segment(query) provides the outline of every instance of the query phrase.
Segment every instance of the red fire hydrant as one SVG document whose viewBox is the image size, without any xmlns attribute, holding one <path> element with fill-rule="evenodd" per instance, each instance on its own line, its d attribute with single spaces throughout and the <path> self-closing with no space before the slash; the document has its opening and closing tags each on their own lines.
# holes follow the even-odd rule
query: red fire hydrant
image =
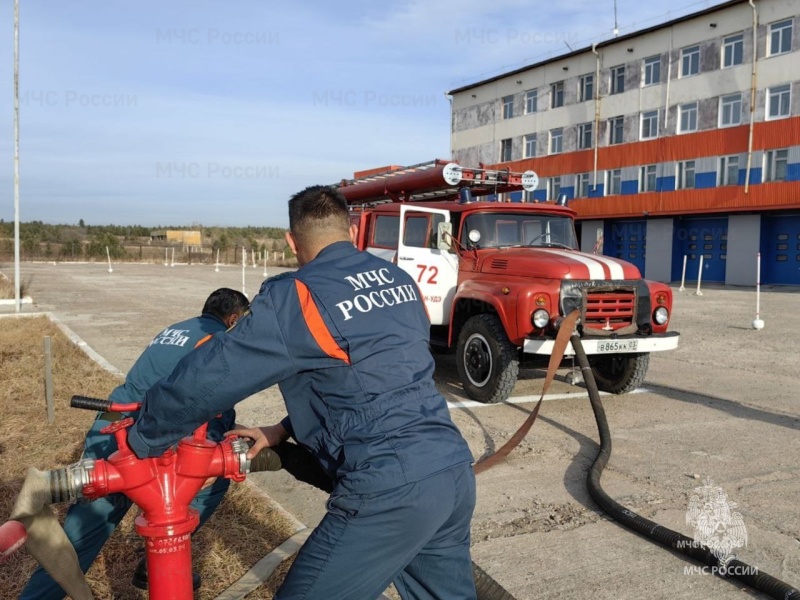
<svg viewBox="0 0 800 600">
<path fill-rule="evenodd" d="M 209 477 L 224 477 L 241 482 L 250 471 L 251 461 L 247 458 L 248 444 L 240 438 L 231 435 L 220 443 L 206 440 L 207 424 L 203 425 L 158 458 L 138 459 L 127 444 L 127 430 L 135 421 L 131 418 L 125 418 L 106 427 L 101 432 L 115 435 L 118 450 L 106 460 L 84 459 L 68 467 L 50 472 L 53 502 L 72 501 L 82 498 L 94 500 L 112 493 L 123 493 L 142 509 L 142 514 L 135 519 L 135 529 L 145 538 L 150 600 L 191 600 L 193 596 L 192 581 L 191 534 L 199 523 L 199 514 L 188 506 Z M 117 404 L 103 400 L 74 396 L 71 402 L 72 407 L 121 412 L 129 412 L 140 409 L 140 404 Z M 280 467 L 279 463 L 265 466 L 259 458 L 260 470 L 273 470 Z"/>
</svg>

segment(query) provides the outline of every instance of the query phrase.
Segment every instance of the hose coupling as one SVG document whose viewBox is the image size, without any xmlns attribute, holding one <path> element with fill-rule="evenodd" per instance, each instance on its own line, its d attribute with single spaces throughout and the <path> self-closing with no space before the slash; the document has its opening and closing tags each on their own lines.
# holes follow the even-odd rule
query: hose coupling
<svg viewBox="0 0 800 600">
<path fill-rule="evenodd" d="M 231 441 L 231 447 L 238 460 L 240 474 L 247 475 L 251 472 L 251 460 L 247 456 L 249 449 L 248 443 L 243 438 L 239 438 Z"/>
<path fill-rule="evenodd" d="M 74 502 L 84 497 L 83 492 L 83 488 L 91 482 L 91 474 L 95 467 L 95 460 L 91 459 L 82 459 L 79 461 L 60 469 L 52 470 L 46 472 L 49 481 L 51 497 L 53 503 L 60 502 Z"/>
</svg>

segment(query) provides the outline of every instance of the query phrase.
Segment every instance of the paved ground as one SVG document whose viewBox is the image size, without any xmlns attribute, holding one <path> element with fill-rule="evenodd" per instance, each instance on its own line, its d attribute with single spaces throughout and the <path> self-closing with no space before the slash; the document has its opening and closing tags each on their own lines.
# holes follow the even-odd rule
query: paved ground
<svg viewBox="0 0 800 600">
<path fill-rule="evenodd" d="M 644 389 L 632 395 L 604 398 L 615 447 L 602 481 L 607 492 L 625 506 L 691 537 L 694 528 L 685 521 L 690 498 L 708 477 L 727 494 L 728 505 L 741 514 L 747 533 L 747 546 L 737 550 L 742 560 L 793 585 L 800 585 L 800 520 L 796 501 L 800 487 L 800 406 L 798 400 L 800 297 L 797 289 L 767 289 L 762 295 L 763 332 L 751 330 L 756 297 L 752 289 L 706 288 L 703 296 L 677 292 L 673 328 L 682 332 L 680 349 L 653 357 Z M 764 597 L 735 583 L 692 572 L 694 564 L 619 527 L 601 513 L 585 491 L 585 474 L 597 451 L 596 428 L 584 391 L 557 381 L 550 392 L 558 397 L 545 403 L 533 431 L 505 463 L 478 477 L 479 500 L 473 524 L 473 558 L 518 599 L 551 598 L 715 598 Z M 196 266 L 115 265 L 111 275 L 104 265 L 23 264 L 23 277 L 31 278 L 32 310 L 51 310 L 112 364 L 125 371 L 162 325 L 197 313 L 209 291 L 221 286 L 241 287 L 241 268 Z M 451 411 L 477 458 L 499 447 L 523 421 L 532 403 L 455 409 Z M 258 483 L 306 524 L 313 524 L 324 512 L 324 496 L 275 474 L 258 474 Z M 282 401 L 272 388 L 238 405 L 239 421 L 264 424 L 283 416 Z M 451 356 L 438 359 L 438 386 L 449 399 L 463 399 Z M 541 371 L 525 370 L 514 396 L 535 395 L 541 388 Z M 246 290 L 252 295 L 262 280 L 263 268 L 247 268 Z"/>
</svg>

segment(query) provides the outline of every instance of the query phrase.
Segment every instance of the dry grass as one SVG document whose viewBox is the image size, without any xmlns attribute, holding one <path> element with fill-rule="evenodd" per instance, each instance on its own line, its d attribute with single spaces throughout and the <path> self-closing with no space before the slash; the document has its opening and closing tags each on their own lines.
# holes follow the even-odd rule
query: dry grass
<svg viewBox="0 0 800 600">
<path fill-rule="evenodd" d="M 103 370 L 76 347 L 48 320 L 41 318 L 0 319 L 0 491 L 0 523 L 9 515 L 27 467 L 34 466 L 40 469 L 52 469 L 74 462 L 80 457 L 84 436 L 94 417 L 95 413 L 69 408 L 69 399 L 74 393 L 103 398 L 120 382 L 118 378 Z M 245 573 L 254 563 L 291 535 L 292 526 L 268 499 L 243 485 L 233 485 L 220 507 L 194 539 L 193 552 L 195 569 L 200 571 L 204 583 L 196 597 L 202 600 L 212 599 Z M 132 510 L 109 541 L 86 577 L 97 599 L 142 600 L 148 596 L 132 587 L 129 582 L 138 558 L 136 550 L 142 543 L 133 528 L 133 519 L 137 511 Z M 16 598 L 36 565 L 33 558 L 24 549 L 0 568 L 0 589 L 4 598 Z M 53 373 L 56 418 L 52 425 L 47 423 L 44 396 L 43 369 L 43 339 L 46 335 L 52 337 Z M 247 598 L 270 599 L 282 579 L 287 567 L 282 567 L 268 582 Z M 59 507 L 63 517 L 66 507 Z"/>
<path fill-rule="evenodd" d="M 15 299 L 15 289 L 14 280 L 0 273 L 0 299 Z M 23 279 L 20 283 L 20 297 L 24 297 L 27 296 L 31 286 L 31 279 Z"/>
</svg>

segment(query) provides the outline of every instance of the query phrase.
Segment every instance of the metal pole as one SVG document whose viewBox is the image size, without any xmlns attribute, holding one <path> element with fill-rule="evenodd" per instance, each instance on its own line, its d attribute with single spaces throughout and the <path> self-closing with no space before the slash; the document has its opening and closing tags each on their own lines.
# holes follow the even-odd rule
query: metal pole
<svg viewBox="0 0 800 600">
<path fill-rule="evenodd" d="M 19 203 L 19 1 L 15 0 L 14 5 L 14 130 L 14 250 L 15 308 L 16 312 L 21 312 L 21 286 L 20 263 L 20 226 Z"/>
<path fill-rule="evenodd" d="M 761 255 L 759 251 L 757 257 L 757 265 L 756 298 L 756 317 L 752 324 L 752 327 L 757 330 L 760 330 L 764 328 L 764 321 L 760 317 L 760 282 L 761 260 Z"/>
<path fill-rule="evenodd" d="M 687 262 L 687 255 L 684 255 L 683 262 L 681 285 L 679 289 L 681 292 L 685 290 L 685 278 Z"/>
<path fill-rule="evenodd" d="M 44 365 L 45 387 L 47 413 L 48 423 L 53 423 L 54 419 L 53 385 L 52 374 L 51 338 L 45 335 L 44 340 Z"/>
<path fill-rule="evenodd" d="M 703 258 L 704 258 L 703 254 L 700 254 L 699 266 L 698 268 L 697 289 L 695 295 L 702 296 L 703 294 L 700 289 L 701 285 L 702 274 L 703 264 Z"/>
<path fill-rule="evenodd" d="M 245 281 L 246 271 L 246 267 L 247 255 L 246 250 L 243 246 L 242 253 L 242 294 L 246 297 L 248 297 L 246 291 Z"/>
<path fill-rule="evenodd" d="M 219 272 L 219 257 L 220 251 L 218 247 L 216 255 L 216 265 L 215 272 Z"/>
</svg>

